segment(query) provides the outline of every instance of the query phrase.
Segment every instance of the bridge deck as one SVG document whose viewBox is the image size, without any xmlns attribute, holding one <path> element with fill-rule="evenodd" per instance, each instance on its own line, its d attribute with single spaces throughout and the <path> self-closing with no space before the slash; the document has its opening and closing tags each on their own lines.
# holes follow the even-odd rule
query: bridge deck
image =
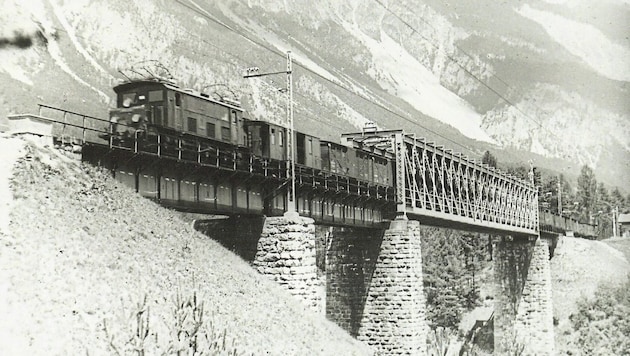
<svg viewBox="0 0 630 356">
<path fill-rule="evenodd" d="M 299 212 L 305 215 L 311 215 L 318 221 L 343 225 L 366 225 L 361 221 L 356 222 L 351 210 L 359 206 L 370 206 L 370 214 L 377 213 L 385 219 L 405 215 L 424 224 L 476 231 L 507 234 L 537 236 L 541 230 L 557 232 L 569 229 L 585 231 L 584 236 L 593 235 L 593 229 L 547 217 L 539 224 L 537 190 L 532 184 L 485 165 L 399 130 L 342 134 L 342 141 L 347 145 L 373 153 L 395 157 L 395 186 L 383 186 L 304 166 L 297 166 L 296 177 L 299 195 L 305 203 L 315 198 L 336 208 L 335 213 L 316 215 L 308 205 Z M 9 119 L 29 118 L 53 123 L 52 135 L 62 140 L 82 145 L 86 144 L 125 156 L 124 160 L 144 159 L 148 162 L 166 161 L 192 165 L 194 171 L 209 169 L 228 180 L 237 178 L 250 182 L 272 182 L 275 186 L 274 191 L 285 189 L 289 178 L 286 174 L 286 161 L 262 162 L 254 157 L 241 157 L 238 147 L 225 147 L 226 143 L 209 144 L 207 140 L 199 141 L 187 136 L 156 137 L 157 142 L 141 142 L 138 138 L 124 144 L 116 143 L 107 138 L 109 121 L 51 107 L 40 105 L 40 115 L 27 115 L 15 116 Z M 42 110 L 49 110 L 58 117 L 51 118 L 42 116 Z M 170 141 L 170 150 L 166 150 L 161 142 Z"/>
</svg>

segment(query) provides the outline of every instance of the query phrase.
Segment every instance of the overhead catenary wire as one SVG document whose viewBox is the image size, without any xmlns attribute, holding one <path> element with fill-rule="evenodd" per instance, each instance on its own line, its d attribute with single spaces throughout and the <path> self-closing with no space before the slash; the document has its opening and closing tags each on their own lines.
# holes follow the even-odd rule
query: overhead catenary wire
<svg viewBox="0 0 630 356">
<path fill-rule="evenodd" d="M 195 39 L 207 45 L 224 54 L 230 58 L 248 66 L 253 66 L 254 64 L 245 60 L 243 56 L 239 56 L 226 50 L 225 48 L 216 45 L 195 34 L 185 30 L 183 30 L 187 35 L 194 36 Z M 319 116 L 311 110 L 304 106 L 300 110 L 305 110 L 311 118 L 316 118 Z M 278 90 L 273 85 L 266 82 L 263 78 L 259 78 L 262 84 L 272 90 Z M 66 29 L 52 25 L 50 28 L 58 32 L 69 33 Z M 190 48 L 179 43 L 175 42 L 171 46 L 186 50 L 190 50 Z M 298 92 L 297 95 L 304 99 L 314 103 L 313 98 L 304 95 Z M 328 125 L 340 130 L 343 130 L 344 128 L 329 121 Z M 198 53 L 199 56 L 209 58 L 216 59 L 216 56 L 211 56 L 204 53 Z M 74 33 L 74 36 L 87 42 L 90 39 Z M 125 53 L 129 55 L 133 54 L 123 49 L 119 49 L 119 52 Z"/>
<path fill-rule="evenodd" d="M 360 94 L 340 83 L 312 70 L 298 61 L 294 61 L 294 65 L 331 84 L 377 107 L 386 112 L 423 129 L 446 141 L 450 142 L 470 152 L 475 155 L 479 154 L 469 147 L 458 142 L 432 129 L 421 124 L 416 120 L 407 117 L 382 104 L 376 102 L 365 96 Z M 284 58 L 285 54 L 263 43 L 252 38 L 246 34 L 223 23 L 209 16 L 205 13 L 181 0 L 177 0 L 178 3 L 226 29 L 256 45 L 279 57 Z"/>
<path fill-rule="evenodd" d="M 447 58 L 454 63 L 466 73 L 496 95 L 502 100 L 518 111 L 525 118 L 531 121 L 554 137 L 563 142 L 563 138 L 535 119 L 526 113 L 514 103 L 473 73 L 460 63 L 451 55 L 444 50 L 430 39 L 425 36 L 399 15 L 394 12 L 380 0 L 374 0 L 376 3 L 410 29 L 414 33 L 418 35 L 428 42 L 432 46 L 446 55 Z M 491 72 L 492 76 L 506 86 L 507 89 L 512 90 L 516 89 L 510 85 L 497 74 L 495 72 Z M 465 56 L 474 61 L 474 58 L 460 47 L 455 44 L 454 47 L 461 51 Z M 419 17 L 420 20 L 435 30 L 435 28 L 427 21 L 421 17 Z M 532 104 L 540 111 L 547 112 L 535 104 Z M 407 10 L 409 10 L 409 8 L 403 5 L 400 5 Z M 577 150 L 578 147 L 574 145 L 573 148 Z"/>
</svg>

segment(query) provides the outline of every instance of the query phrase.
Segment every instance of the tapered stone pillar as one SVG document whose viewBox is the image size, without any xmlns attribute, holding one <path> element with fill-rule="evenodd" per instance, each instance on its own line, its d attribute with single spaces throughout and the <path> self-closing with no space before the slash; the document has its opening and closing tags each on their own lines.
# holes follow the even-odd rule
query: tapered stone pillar
<svg viewBox="0 0 630 356">
<path fill-rule="evenodd" d="M 523 355 L 554 355 L 554 339 L 551 279 L 548 241 L 540 238 L 533 241 L 525 239 L 513 239 L 505 238 L 497 243 L 494 249 L 495 298 L 494 337 L 495 354 L 513 354 L 513 350 L 523 349 Z"/>
<path fill-rule="evenodd" d="M 379 255 L 374 270 L 368 290 L 365 305 L 357 338 L 373 347 L 378 354 L 389 355 L 426 355 L 426 340 L 428 328 L 425 319 L 425 298 L 423 292 L 423 283 L 420 232 L 418 221 L 394 220 L 384 234 Z"/>
<path fill-rule="evenodd" d="M 296 213 L 289 213 L 281 217 L 269 217 L 265 219 L 261 235 L 258 242 L 256 255 L 253 262 L 254 267 L 262 274 L 267 276 L 281 285 L 305 305 L 316 311 L 321 309 L 320 305 L 321 297 L 317 287 L 317 276 L 314 220 L 306 217 L 301 217 Z"/>
<path fill-rule="evenodd" d="M 329 240 L 327 244 L 325 269 L 326 273 L 326 317 L 344 329 L 354 337 L 357 337 L 364 311 L 365 303 L 376 263 L 380 250 L 384 230 L 353 228 L 342 228 L 336 227 L 329 230 Z"/>
</svg>

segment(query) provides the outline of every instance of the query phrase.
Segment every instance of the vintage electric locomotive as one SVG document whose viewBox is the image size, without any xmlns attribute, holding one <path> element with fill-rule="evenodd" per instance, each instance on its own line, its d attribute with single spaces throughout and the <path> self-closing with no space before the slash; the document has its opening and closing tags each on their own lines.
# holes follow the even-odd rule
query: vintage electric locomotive
<svg viewBox="0 0 630 356">
<path fill-rule="evenodd" d="M 182 152 L 195 153 L 202 151 L 207 152 L 208 160 L 234 155 L 239 160 L 274 162 L 287 162 L 287 128 L 273 123 L 245 118 L 245 112 L 238 102 L 221 98 L 217 99 L 210 95 L 179 87 L 169 80 L 157 79 L 143 79 L 125 82 L 113 88 L 117 95 L 117 107 L 110 110 L 110 140 L 113 145 L 132 148 L 134 144 L 142 146 L 142 150 L 182 158 Z M 295 162 L 297 167 L 343 176 L 374 184 L 389 186 L 393 185 L 393 168 L 391 159 L 332 142 L 322 140 L 315 136 L 295 131 L 294 136 Z M 182 203 L 232 205 L 240 193 L 247 195 L 248 209 L 254 206 L 264 210 L 261 195 L 265 192 L 251 187 L 244 193 L 236 188 L 210 183 L 193 186 L 192 182 L 177 182 L 167 177 L 138 177 L 140 186 L 147 185 L 145 196 L 155 197 L 153 186 L 159 186 L 161 201 L 171 200 L 178 205 Z M 340 214 L 333 209 L 334 202 L 314 201 L 308 202 L 306 197 L 298 197 L 299 205 L 312 207 L 311 215 Z M 200 147 L 183 148 L 181 143 L 193 142 Z M 283 203 L 279 202 L 270 209 L 280 211 Z M 239 191 L 230 193 L 230 189 Z"/>
</svg>

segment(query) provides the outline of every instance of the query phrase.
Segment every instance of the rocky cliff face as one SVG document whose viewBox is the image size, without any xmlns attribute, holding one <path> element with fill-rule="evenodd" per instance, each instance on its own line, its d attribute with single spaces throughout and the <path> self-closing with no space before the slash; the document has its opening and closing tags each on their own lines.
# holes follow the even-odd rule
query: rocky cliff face
<svg viewBox="0 0 630 356">
<path fill-rule="evenodd" d="M 280 122 L 285 119 L 284 76 L 250 80 L 241 78 L 245 68 L 255 66 L 266 72 L 285 69 L 285 51 L 291 50 L 295 61 L 294 81 L 297 128 L 336 140 L 340 131 L 355 131 L 371 120 L 383 128 L 404 128 L 475 158 L 487 149 L 516 148 L 524 162 L 537 152 L 536 165 L 552 165 L 542 157 L 561 158 L 576 172 L 583 163 L 599 168 L 603 180 L 619 186 L 630 173 L 630 108 L 627 83 L 630 45 L 624 25 L 630 17 L 630 7 L 626 0 L 610 0 L 596 4 L 586 1 L 484 1 L 472 3 L 464 1 L 410 0 L 390 3 L 381 0 L 327 1 L 312 2 L 267 0 L 206 2 L 191 0 L 172 1 L 158 0 L 133 3 L 118 0 L 98 1 L 35 0 L 25 3 L 9 0 L 2 5 L 0 76 L 8 85 L 0 90 L 0 115 L 33 110 L 33 102 L 42 102 L 103 117 L 113 96 L 111 86 L 123 76 L 117 71 L 134 66 L 139 71 L 155 71 L 151 61 L 158 60 L 181 85 L 241 100 L 252 117 Z M 31 39 L 32 46 L 16 46 L 17 34 Z"/>
</svg>

